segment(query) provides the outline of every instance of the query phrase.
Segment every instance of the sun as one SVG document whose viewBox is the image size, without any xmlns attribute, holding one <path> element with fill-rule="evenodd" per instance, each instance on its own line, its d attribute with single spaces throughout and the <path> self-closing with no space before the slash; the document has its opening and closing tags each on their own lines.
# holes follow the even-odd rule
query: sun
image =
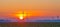
<svg viewBox="0 0 60 27">
<path fill-rule="evenodd" d="M 25 18 L 32 16 L 30 15 L 33 15 L 28 12 L 23 11 L 25 12 L 18 11 L 20 12 L 16 12 L 15 14 L 12 14 L 16 17 L 18 17 L 16 18 L 22 20 L 27 19 Z"/>
<path fill-rule="evenodd" d="M 16 15 L 20 18 L 19 19 L 23 20 L 21 19 L 24 19 L 25 16 L 28 16 L 24 13 L 25 14 L 21 13 Z"/>
<path fill-rule="evenodd" d="M 25 14 L 20 14 L 19 17 L 19 19 L 25 19 L 23 18 L 27 15 Z"/>
<path fill-rule="evenodd" d="M 22 16 L 20 16 L 19 19 L 24 19 L 24 17 Z"/>
</svg>

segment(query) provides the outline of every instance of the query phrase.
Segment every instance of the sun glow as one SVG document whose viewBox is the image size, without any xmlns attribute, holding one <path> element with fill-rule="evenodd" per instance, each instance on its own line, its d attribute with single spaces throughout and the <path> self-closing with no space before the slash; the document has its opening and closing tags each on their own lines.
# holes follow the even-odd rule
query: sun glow
<svg viewBox="0 0 60 27">
<path fill-rule="evenodd" d="M 23 16 L 20 16 L 19 19 L 24 19 Z"/>
<path fill-rule="evenodd" d="M 23 18 L 27 15 L 25 14 L 18 14 L 16 15 L 20 18 L 18 19 L 25 19 Z"/>
<path fill-rule="evenodd" d="M 23 20 L 24 19 L 27 17 L 30 17 L 32 15 L 30 14 L 29 13 L 24 11 L 25 12 L 20 12 L 22 11 L 18 12 L 17 12 L 14 14 L 13 15 L 19 19 Z"/>
</svg>

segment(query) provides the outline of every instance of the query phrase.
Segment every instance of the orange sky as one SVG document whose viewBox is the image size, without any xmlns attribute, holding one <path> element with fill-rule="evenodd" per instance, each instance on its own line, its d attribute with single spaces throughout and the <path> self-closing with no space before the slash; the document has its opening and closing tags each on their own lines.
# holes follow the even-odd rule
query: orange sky
<svg viewBox="0 0 60 27">
<path fill-rule="evenodd" d="M 34 16 L 55 16 L 60 15 L 60 1 L 59 3 L 60 0 L 0 0 L 0 17 L 1 15 L 4 16 L 8 16 L 10 14 L 15 13 L 15 12 L 24 10 L 25 11 L 28 13 L 31 13 L 33 17 Z"/>
</svg>

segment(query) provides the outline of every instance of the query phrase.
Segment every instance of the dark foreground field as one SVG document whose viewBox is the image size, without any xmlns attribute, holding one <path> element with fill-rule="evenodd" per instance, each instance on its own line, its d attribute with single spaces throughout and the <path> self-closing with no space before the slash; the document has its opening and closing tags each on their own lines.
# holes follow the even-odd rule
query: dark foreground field
<svg viewBox="0 0 60 27">
<path fill-rule="evenodd" d="M 10 22 L 12 23 L 0 23 L 0 27 L 60 27 L 60 22 L 20 22 L 22 23 L 12 22 L 14 23 Z"/>
</svg>

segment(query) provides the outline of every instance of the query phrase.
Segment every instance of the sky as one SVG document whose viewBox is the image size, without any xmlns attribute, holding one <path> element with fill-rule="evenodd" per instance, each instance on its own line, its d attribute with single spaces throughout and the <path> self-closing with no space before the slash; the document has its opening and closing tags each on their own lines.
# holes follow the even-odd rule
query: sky
<svg viewBox="0 0 60 27">
<path fill-rule="evenodd" d="M 19 11 L 26 11 L 28 13 L 33 14 L 30 16 L 36 16 L 34 17 L 41 16 L 60 16 L 60 0 L 0 0 L 0 18 L 3 18 L 4 19 L 8 17 L 10 18 L 11 17 L 15 17 L 10 15 L 17 13 Z M 37 18 L 36 17 L 36 19 L 37 19 Z"/>
</svg>

